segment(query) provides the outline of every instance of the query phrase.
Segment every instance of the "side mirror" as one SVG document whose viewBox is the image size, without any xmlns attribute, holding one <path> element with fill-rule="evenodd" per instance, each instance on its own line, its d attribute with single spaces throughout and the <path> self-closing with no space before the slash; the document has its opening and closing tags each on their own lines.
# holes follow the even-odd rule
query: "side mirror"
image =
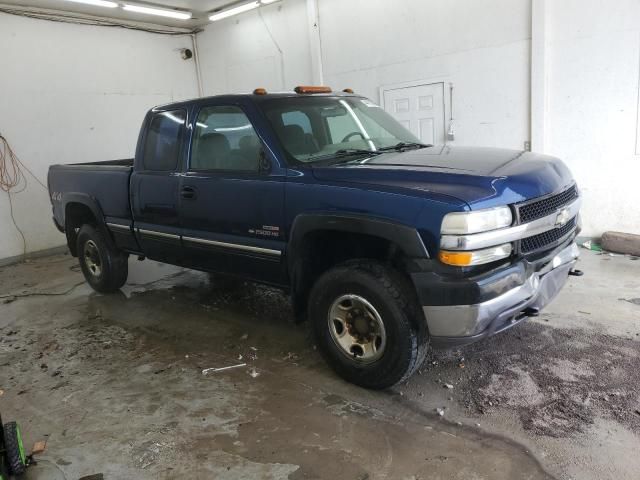
<svg viewBox="0 0 640 480">
<path fill-rule="evenodd" d="M 272 165 L 264 150 L 265 149 L 260 149 L 259 153 L 258 164 L 258 169 L 260 173 L 263 173 L 267 174 L 271 172 Z"/>
</svg>

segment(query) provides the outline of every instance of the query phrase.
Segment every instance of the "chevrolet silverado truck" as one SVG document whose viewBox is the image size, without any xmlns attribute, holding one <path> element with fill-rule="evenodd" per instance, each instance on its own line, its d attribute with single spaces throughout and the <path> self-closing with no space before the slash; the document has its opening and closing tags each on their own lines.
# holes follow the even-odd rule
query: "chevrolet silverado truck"
<svg viewBox="0 0 640 480">
<path fill-rule="evenodd" d="M 127 280 L 129 255 L 276 286 L 290 294 L 296 318 L 308 319 L 320 351 L 339 376 L 367 388 L 386 388 L 406 379 L 420 366 L 429 348 L 462 346 L 506 330 L 540 311 L 561 289 L 569 276 L 582 273 L 574 268 L 579 254 L 574 240 L 579 231 L 580 193 L 569 170 L 559 159 L 529 152 L 501 149 L 426 145 L 375 103 L 355 94 L 316 87 L 298 87 L 293 93 L 269 93 L 259 88 L 251 94 L 214 96 L 160 106 L 149 111 L 143 121 L 134 159 L 52 166 L 47 174 L 55 225 L 66 237 L 70 253 L 77 257 L 86 280 L 98 293 L 117 291 Z"/>
</svg>

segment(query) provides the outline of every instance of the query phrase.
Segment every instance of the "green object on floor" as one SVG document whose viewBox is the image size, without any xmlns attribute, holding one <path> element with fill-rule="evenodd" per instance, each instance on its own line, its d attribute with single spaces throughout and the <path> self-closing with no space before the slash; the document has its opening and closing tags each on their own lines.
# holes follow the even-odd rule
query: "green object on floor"
<svg viewBox="0 0 640 480">
<path fill-rule="evenodd" d="M 17 476 L 24 474 L 27 466 L 27 461 L 19 425 L 15 422 L 9 422 L 5 424 L 2 423 L 2 419 L 0 416 L 0 480 L 3 480 L 11 474 Z"/>
<path fill-rule="evenodd" d="M 589 250 L 598 252 L 602 252 L 603 251 L 602 247 L 591 240 L 589 240 L 582 243 L 582 247 Z"/>
<path fill-rule="evenodd" d="M 20 459 L 21 459 L 23 465 L 26 465 L 26 456 L 24 448 L 23 442 L 19 425 L 16 425 L 16 431 L 18 443 Z"/>
</svg>

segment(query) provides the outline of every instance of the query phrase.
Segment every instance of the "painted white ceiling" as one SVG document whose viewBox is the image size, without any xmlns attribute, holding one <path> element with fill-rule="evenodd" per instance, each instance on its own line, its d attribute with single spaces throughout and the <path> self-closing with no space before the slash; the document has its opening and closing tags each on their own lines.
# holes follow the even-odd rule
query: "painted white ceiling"
<svg viewBox="0 0 640 480">
<path fill-rule="evenodd" d="M 185 21 L 125 11 L 120 8 L 110 8 L 98 7 L 62 0 L 0 0 L 0 4 L 30 7 L 93 15 L 108 18 L 142 22 L 166 26 L 191 28 L 205 25 L 210 23 L 208 19 L 209 12 L 237 2 L 239 0 L 163 0 L 143 1 L 131 0 L 131 3 L 143 5 L 190 10 L 193 14 L 193 19 Z"/>
</svg>

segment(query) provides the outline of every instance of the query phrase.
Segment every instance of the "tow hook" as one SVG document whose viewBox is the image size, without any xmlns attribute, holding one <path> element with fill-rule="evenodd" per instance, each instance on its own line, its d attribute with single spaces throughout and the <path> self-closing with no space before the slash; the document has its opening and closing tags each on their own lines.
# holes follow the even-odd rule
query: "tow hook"
<svg viewBox="0 0 640 480">
<path fill-rule="evenodd" d="M 584 272 L 581 270 L 577 269 L 573 269 L 569 271 L 569 276 L 573 276 L 580 277 L 584 275 Z"/>
<path fill-rule="evenodd" d="M 535 317 L 539 316 L 540 312 L 540 309 L 536 307 L 528 307 L 522 312 L 525 316 L 530 317 Z"/>
</svg>

